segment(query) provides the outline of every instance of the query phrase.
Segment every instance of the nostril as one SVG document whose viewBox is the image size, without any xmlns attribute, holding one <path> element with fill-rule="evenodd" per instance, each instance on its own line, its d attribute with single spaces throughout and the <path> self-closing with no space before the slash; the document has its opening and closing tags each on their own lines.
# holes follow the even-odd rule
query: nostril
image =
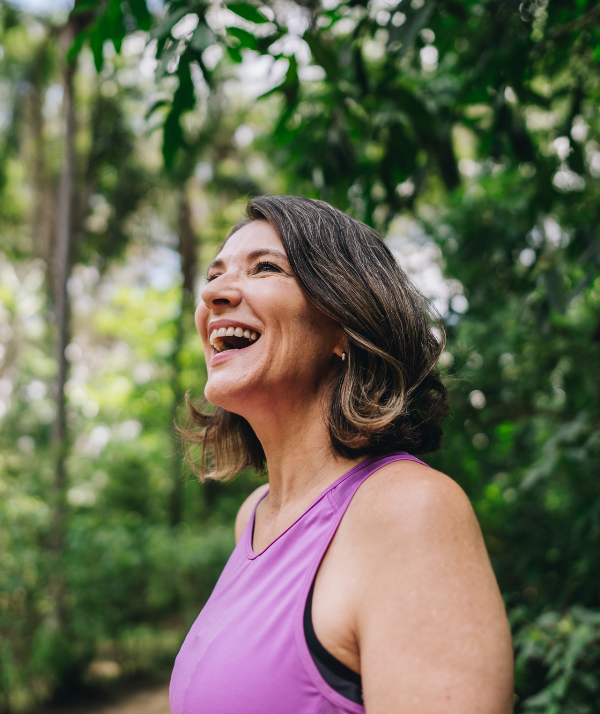
<svg viewBox="0 0 600 714">
<path fill-rule="evenodd" d="M 227 299 L 223 298 L 217 298 L 212 301 L 213 304 L 218 305 L 225 305 L 230 303 L 231 302 Z"/>
</svg>

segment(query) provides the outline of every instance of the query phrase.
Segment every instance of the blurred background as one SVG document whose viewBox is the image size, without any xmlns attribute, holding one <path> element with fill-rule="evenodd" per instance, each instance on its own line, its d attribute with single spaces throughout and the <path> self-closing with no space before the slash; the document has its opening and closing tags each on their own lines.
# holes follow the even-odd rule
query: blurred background
<svg viewBox="0 0 600 714">
<path fill-rule="evenodd" d="M 242 216 L 247 197 L 268 191 L 321 198 L 378 229 L 405 268 L 436 305 L 448 326 L 448 346 L 439 362 L 452 396 L 444 449 L 426 460 L 459 481 L 477 512 L 513 627 L 516 659 L 516 711 L 532 714 L 589 714 L 600 711 L 600 118 L 600 5 L 591 0 L 271 0 L 172 0 L 14 0 L 0 4 L 0 713 L 34 712 L 44 705 L 99 701 L 134 684 L 141 688 L 167 681 L 174 656 L 233 547 L 233 519 L 241 501 L 261 480 L 250 472 L 228 484 L 198 483 L 185 467 L 173 427 L 187 391 L 200 396 L 205 376 L 204 353 L 192 319 L 207 265 L 228 228 Z"/>
</svg>

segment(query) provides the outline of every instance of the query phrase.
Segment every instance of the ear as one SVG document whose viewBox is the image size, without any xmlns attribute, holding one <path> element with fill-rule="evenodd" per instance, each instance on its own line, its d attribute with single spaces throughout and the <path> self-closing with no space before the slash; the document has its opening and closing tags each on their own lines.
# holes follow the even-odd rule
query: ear
<svg viewBox="0 0 600 714">
<path fill-rule="evenodd" d="M 334 354 L 341 359 L 343 353 L 348 353 L 349 349 L 349 345 L 347 337 L 343 332 L 344 331 L 339 330 L 339 339 L 334 348 Z"/>
</svg>

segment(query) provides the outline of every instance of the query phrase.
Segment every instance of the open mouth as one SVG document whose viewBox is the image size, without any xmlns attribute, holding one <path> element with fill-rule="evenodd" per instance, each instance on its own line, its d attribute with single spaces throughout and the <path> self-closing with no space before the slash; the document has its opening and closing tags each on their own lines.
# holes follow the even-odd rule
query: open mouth
<svg viewBox="0 0 600 714">
<path fill-rule="evenodd" d="M 251 345 L 260 338 L 260 333 L 247 328 L 235 327 L 223 327 L 213 330 L 210 336 L 210 343 L 218 353 L 240 350 L 245 348 Z"/>
</svg>

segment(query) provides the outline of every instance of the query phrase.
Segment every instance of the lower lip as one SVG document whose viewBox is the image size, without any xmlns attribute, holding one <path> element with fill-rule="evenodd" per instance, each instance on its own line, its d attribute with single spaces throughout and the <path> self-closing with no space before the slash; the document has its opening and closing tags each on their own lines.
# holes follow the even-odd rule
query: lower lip
<svg viewBox="0 0 600 714">
<path fill-rule="evenodd" d="M 255 346 L 257 341 L 243 349 L 234 350 L 223 352 L 218 352 L 212 347 L 213 353 L 210 362 L 211 367 L 222 363 L 228 360 L 236 357 L 240 355 Z"/>
</svg>

